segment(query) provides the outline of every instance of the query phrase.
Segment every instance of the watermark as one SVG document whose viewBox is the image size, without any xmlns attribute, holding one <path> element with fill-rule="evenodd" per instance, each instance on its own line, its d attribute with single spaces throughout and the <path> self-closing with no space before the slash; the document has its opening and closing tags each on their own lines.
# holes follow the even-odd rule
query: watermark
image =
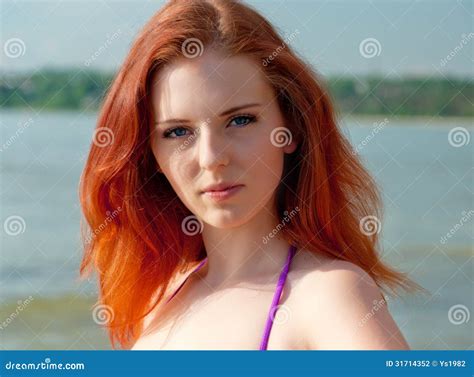
<svg viewBox="0 0 474 377">
<path fill-rule="evenodd" d="M 202 55 L 204 50 L 204 47 L 202 42 L 197 38 L 187 38 L 183 43 L 181 47 L 181 50 L 184 56 L 188 58 L 195 58 Z"/>
<path fill-rule="evenodd" d="M 99 325 L 106 325 L 113 321 L 114 317 L 114 311 L 109 305 L 99 304 L 94 307 L 92 314 L 92 317 L 95 323 Z"/>
<path fill-rule="evenodd" d="M 13 313 L 10 314 L 5 320 L 0 323 L 0 330 L 4 330 L 24 309 L 35 299 L 30 295 L 27 299 L 23 300 L 18 300 L 17 303 L 18 305 Z"/>
<path fill-rule="evenodd" d="M 462 127 L 456 127 L 452 129 L 451 129 L 448 134 L 448 141 L 450 145 L 457 148 L 462 147 L 470 143 L 470 136 L 469 132 L 466 128 Z"/>
<path fill-rule="evenodd" d="M 193 215 L 191 215 L 184 218 L 181 225 L 182 230 L 185 234 L 189 236 L 193 236 L 199 233 L 202 233 L 204 225 L 203 222 Z"/>
<path fill-rule="evenodd" d="M 386 117 L 381 123 L 374 122 L 374 127 L 369 135 L 365 136 L 367 137 L 359 143 L 358 144 L 355 149 L 353 149 L 351 153 L 354 155 L 359 153 L 379 132 L 389 123 L 389 121 Z"/>
<path fill-rule="evenodd" d="M 276 147 L 282 147 L 291 144 L 292 140 L 292 136 L 291 132 L 288 128 L 284 127 L 278 127 L 274 129 L 273 129 L 270 135 L 270 140 L 272 144 Z"/>
<path fill-rule="evenodd" d="M 461 37 L 461 42 L 457 45 L 456 45 L 454 49 L 449 52 L 447 56 L 440 61 L 440 66 L 443 67 L 457 55 L 468 43 L 474 36 L 474 32 L 470 32 L 469 34 L 462 34 Z"/>
<path fill-rule="evenodd" d="M 12 215 L 7 218 L 4 222 L 4 229 L 5 233 L 11 236 L 16 236 L 25 232 L 26 228 L 26 223 L 24 219 L 20 216 L 16 215 Z"/>
<path fill-rule="evenodd" d="M 271 309 L 270 315 L 271 319 L 274 324 L 283 324 L 288 322 L 291 317 L 291 311 L 289 307 L 283 304 L 275 306 Z"/>
<path fill-rule="evenodd" d="M 52 363 L 50 358 L 45 358 L 44 362 L 38 363 L 18 363 L 10 361 L 5 363 L 5 369 L 8 370 L 84 370 L 85 368 L 84 363 Z"/>
<path fill-rule="evenodd" d="M 20 125 L 12 136 L 1 145 L 0 149 L 0 153 L 8 149 L 20 136 L 33 122 L 33 118 L 29 118 L 26 122 L 20 124 Z"/>
<path fill-rule="evenodd" d="M 92 238 L 94 238 L 106 228 L 108 224 L 112 222 L 114 218 L 118 216 L 119 212 L 123 211 L 122 210 L 122 207 L 118 206 L 114 211 L 110 212 L 111 211 L 106 211 L 106 215 L 107 215 L 104 221 L 96 228 L 92 231 L 91 232 L 89 228 L 87 228 L 90 232 L 87 236 L 85 240 L 86 243 L 90 243 L 92 240 Z"/>
<path fill-rule="evenodd" d="M 110 145 L 114 142 L 114 134 L 112 130 L 110 128 L 106 127 L 98 127 L 94 132 L 93 138 L 93 142 L 96 146 L 100 147 L 104 147 Z"/>
<path fill-rule="evenodd" d="M 470 209 L 467 213 L 466 211 L 462 211 L 462 216 L 459 222 L 454 225 L 445 236 L 441 237 L 440 242 L 442 244 L 446 244 L 446 243 L 450 237 L 451 238 L 463 225 L 469 221 L 470 221 L 474 214 L 474 210 Z"/>
<path fill-rule="evenodd" d="M 463 324 L 468 322 L 470 318 L 470 312 L 468 308 L 464 305 L 460 304 L 455 305 L 451 306 L 448 312 L 448 318 L 451 323 L 455 325 L 458 325 Z"/>
<path fill-rule="evenodd" d="M 378 311 L 386 305 L 387 305 L 388 300 L 386 300 L 382 298 L 383 299 L 377 300 L 373 300 L 373 305 L 370 312 L 367 313 L 359 322 L 359 327 L 363 327 Z"/>
<path fill-rule="evenodd" d="M 262 64 L 266 67 L 267 66 L 279 55 L 281 51 L 285 49 L 287 45 L 292 42 L 292 41 L 298 33 L 299 35 L 299 29 L 294 29 L 296 30 L 289 35 L 284 38 L 283 43 L 276 48 L 268 57 L 262 60 Z"/>
<path fill-rule="evenodd" d="M 85 60 L 84 64 L 87 68 L 88 67 L 108 48 L 117 37 L 121 34 L 121 30 L 117 28 L 117 31 L 113 33 L 110 37 L 108 36 L 104 44 L 99 47 L 89 58 Z"/>
<path fill-rule="evenodd" d="M 368 236 L 372 235 L 377 234 L 381 231 L 381 223 L 379 219 L 375 216 L 371 215 L 363 217 L 360 221 L 359 226 L 359 227 L 362 233 Z"/>
<path fill-rule="evenodd" d="M 291 210 L 290 212 L 286 211 L 284 211 L 284 215 L 285 215 L 280 223 L 267 235 L 263 237 L 262 242 L 265 244 L 267 244 L 271 238 L 275 237 L 278 233 L 285 225 L 291 221 L 291 220 L 296 214 L 300 210 L 298 206 L 296 206 L 295 209 Z"/>
<path fill-rule="evenodd" d="M 195 133 L 194 133 L 188 137 L 176 148 L 175 149 L 171 155 L 176 156 L 180 153 L 192 143 L 196 137 L 200 134 L 202 126 L 201 126 L 197 128 Z M 204 121 L 204 125 L 206 125 L 210 123 L 210 119 L 209 118 Z"/>
<path fill-rule="evenodd" d="M 377 39 L 373 38 L 367 38 L 362 41 L 361 42 L 359 46 L 359 51 L 361 55 L 365 58 L 369 59 L 380 55 L 381 53 L 382 48 L 380 43 Z"/>
<path fill-rule="evenodd" d="M 5 42 L 4 47 L 4 52 L 7 57 L 12 58 L 17 58 L 23 56 L 26 52 L 26 46 L 23 40 L 19 38 L 10 38 Z"/>
</svg>

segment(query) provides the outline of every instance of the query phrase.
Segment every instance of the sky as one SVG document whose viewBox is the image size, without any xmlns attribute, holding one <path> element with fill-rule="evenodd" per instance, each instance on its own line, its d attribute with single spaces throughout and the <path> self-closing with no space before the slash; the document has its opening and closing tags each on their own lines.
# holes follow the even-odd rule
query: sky
<svg viewBox="0 0 474 377">
<path fill-rule="evenodd" d="M 343 74 L 380 74 L 388 76 L 431 75 L 464 76 L 473 74 L 473 1 L 442 0 L 424 1 L 392 1 L 351 0 L 340 1 L 262 0 L 245 2 L 258 10 L 275 26 L 282 36 L 292 35 L 291 46 L 322 75 Z M 165 2 L 161 1 L 109 1 L 105 0 L 91 1 L 30 1 L 0 0 L 1 39 L 1 72 L 33 71 L 47 67 L 66 68 L 78 67 L 114 71 L 118 69 L 125 57 L 137 32 Z"/>
</svg>

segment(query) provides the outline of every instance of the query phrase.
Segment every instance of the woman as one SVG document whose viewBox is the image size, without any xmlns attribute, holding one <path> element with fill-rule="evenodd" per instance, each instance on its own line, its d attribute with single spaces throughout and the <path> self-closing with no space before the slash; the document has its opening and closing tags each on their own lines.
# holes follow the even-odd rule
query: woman
<svg viewBox="0 0 474 377">
<path fill-rule="evenodd" d="M 378 230 L 380 197 L 373 182 L 337 126 L 330 98 L 309 66 L 302 62 L 262 16 L 239 1 L 210 1 L 172 1 L 155 14 L 136 39 L 104 102 L 81 183 L 81 200 L 85 216 L 93 235 L 87 244 L 80 272 L 84 275 L 93 267 L 97 270 L 100 286 L 99 302 L 111 313 L 107 325 L 113 347 L 140 349 L 409 349 L 388 310 L 381 288 L 395 295 L 398 287 L 409 291 L 420 287 L 382 262 L 377 252 Z"/>
</svg>

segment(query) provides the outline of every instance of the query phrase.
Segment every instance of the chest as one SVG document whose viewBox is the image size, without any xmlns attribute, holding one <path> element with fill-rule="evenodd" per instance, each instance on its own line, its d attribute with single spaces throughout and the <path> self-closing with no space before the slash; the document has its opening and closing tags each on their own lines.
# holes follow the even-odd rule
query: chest
<svg viewBox="0 0 474 377">
<path fill-rule="evenodd" d="M 258 350 L 263 337 L 273 297 L 273 289 L 244 289 L 236 288 L 224 290 L 210 294 L 194 294 L 192 301 L 188 296 L 179 298 L 177 295 L 169 304 L 165 311 L 161 311 L 160 319 L 150 326 L 150 330 L 138 341 L 135 347 L 143 349 L 179 349 L 200 350 L 204 349 L 215 350 Z M 268 343 L 268 349 L 292 349 L 297 348 L 294 341 L 296 325 L 290 300 L 284 301 L 283 297 L 275 314 Z"/>
</svg>

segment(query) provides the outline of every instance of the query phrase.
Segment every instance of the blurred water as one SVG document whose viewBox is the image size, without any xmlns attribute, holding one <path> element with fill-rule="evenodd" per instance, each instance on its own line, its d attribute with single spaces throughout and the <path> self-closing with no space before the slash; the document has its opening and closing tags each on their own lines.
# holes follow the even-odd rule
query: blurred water
<svg viewBox="0 0 474 377">
<path fill-rule="evenodd" d="M 10 216 L 20 216 L 24 221 L 24 232 L 11 236 L 2 229 L 0 263 L 1 319 L 9 316 L 18 305 L 17 301 L 32 295 L 35 299 L 21 314 L 23 321 L 16 320 L 0 333 L 3 348 L 107 348 L 104 335 L 92 321 L 89 310 L 95 294 L 94 282 L 76 282 L 81 254 L 79 238 L 79 213 L 77 187 L 91 139 L 96 115 L 73 112 L 44 113 L 38 116 L 29 112 L 1 111 L 0 116 L 2 141 L 0 186 L 2 227 Z M 449 143 L 449 131 L 455 127 L 468 127 L 466 137 L 472 138 L 471 121 L 458 119 L 444 122 L 422 119 L 399 122 L 391 121 L 374 134 L 374 119 L 347 118 L 342 121 L 343 128 L 381 187 L 385 205 L 385 216 L 382 224 L 383 256 L 397 268 L 411 273 L 415 280 L 433 293 L 432 297 L 409 297 L 389 303 L 393 315 L 413 348 L 472 349 L 472 321 L 458 325 L 449 322 L 448 313 L 452 305 L 462 304 L 472 311 L 472 273 L 473 209 L 473 140 L 459 148 Z M 440 239 L 461 222 L 462 226 L 443 244 Z M 463 215 L 471 213 L 471 217 L 462 223 Z"/>
<path fill-rule="evenodd" d="M 2 139 L 4 146 L 1 155 L 1 192 L 2 224 L 9 216 L 16 215 L 21 216 L 25 222 L 25 232 L 14 237 L 2 232 L 2 262 L 0 267 L 3 296 L 20 296 L 28 294 L 32 291 L 41 296 L 70 291 L 77 289 L 73 279 L 77 276 L 77 266 L 80 259 L 79 225 L 80 215 L 77 188 L 84 161 L 91 140 L 95 114 L 85 115 L 73 112 L 52 113 L 38 117 L 31 113 L 1 112 Z"/>
</svg>

